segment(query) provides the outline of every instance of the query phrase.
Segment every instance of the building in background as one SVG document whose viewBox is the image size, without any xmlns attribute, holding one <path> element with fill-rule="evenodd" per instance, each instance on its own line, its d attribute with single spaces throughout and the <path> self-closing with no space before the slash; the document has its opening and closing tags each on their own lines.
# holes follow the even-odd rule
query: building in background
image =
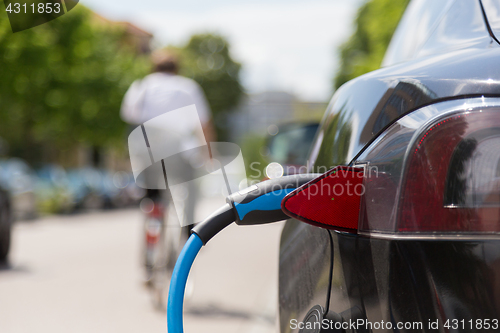
<svg viewBox="0 0 500 333">
<path fill-rule="evenodd" d="M 115 22 L 115 24 L 120 25 L 125 28 L 126 34 L 125 42 L 133 46 L 137 49 L 138 53 L 145 54 L 151 54 L 151 42 L 153 38 L 153 34 L 150 33 L 128 22 Z"/>
<path fill-rule="evenodd" d="M 122 28 L 125 33 L 124 38 L 122 41 L 125 45 L 129 45 L 135 48 L 138 54 L 151 54 L 151 43 L 154 35 L 144 30 L 129 22 L 123 21 L 113 21 L 94 13 L 94 17 L 96 21 L 106 25 L 118 27 Z"/>
</svg>

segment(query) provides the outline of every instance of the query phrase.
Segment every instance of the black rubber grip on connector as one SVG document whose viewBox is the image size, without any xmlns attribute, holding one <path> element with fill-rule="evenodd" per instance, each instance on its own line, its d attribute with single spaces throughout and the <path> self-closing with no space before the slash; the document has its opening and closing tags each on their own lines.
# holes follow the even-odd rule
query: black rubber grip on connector
<svg viewBox="0 0 500 333">
<path fill-rule="evenodd" d="M 204 245 L 219 232 L 235 221 L 235 213 L 233 208 L 231 204 L 226 203 L 226 204 L 213 213 L 203 221 L 196 225 L 190 232 L 198 235 L 202 241 Z"/>
</svg>

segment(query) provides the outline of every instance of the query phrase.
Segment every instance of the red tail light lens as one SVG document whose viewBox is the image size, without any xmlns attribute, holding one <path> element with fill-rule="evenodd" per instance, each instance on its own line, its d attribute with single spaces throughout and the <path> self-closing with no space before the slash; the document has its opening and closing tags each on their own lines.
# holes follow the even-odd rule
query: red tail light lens
<svg viewBox="0 0 500 333">
<path fill-rule="evenodd" d="M 354 164 L 362 163 L 371 171 L 372 177 L 364 177 L 365 193 L 362 199 L 359 229 L 361 233 L 392 233 L 396 232 L 428 234 L 451 233 L 500 233 L 500 98 L 473 98 L 473 99 L 449 101 L 428 106 L 404 116 L 389 128 L 361 154 Z"/>
<path fill-rule="evenodd" d="M 457 114 L 447 117 L 428 127 L 411 149 L 407 162 L 407 167 L 402 189 L 398 230 L 426 232 L 431 231 L 480 232 L 500 232 L 500 108 L 486 108 Z"/>
<path fill-rule="evenodd" d="M 364 168 L 359 168 L 347 167 L 340 166 L 334 168 L 326 173 L 287 195 L 282 202 L 282 208 L 285 213 L 290 216 L 311 224 L 332 229 L 350 232 L 356 232 L 358 225 L 360 205 L 360 199 L 364 192 L 363 180 L 364 174 Z"/>
</svg>

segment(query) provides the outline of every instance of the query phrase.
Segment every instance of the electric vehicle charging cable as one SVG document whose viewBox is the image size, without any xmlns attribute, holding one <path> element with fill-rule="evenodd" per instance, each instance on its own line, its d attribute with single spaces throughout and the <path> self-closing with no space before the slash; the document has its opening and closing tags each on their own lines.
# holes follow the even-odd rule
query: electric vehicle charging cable
<svg viewBox="0 0 500 333">
<path fill-rule="evenodd" d="M 175 265 L 170 284 L 167 306 L 167 333 L 183 333 L 183 305 L 186 282 L 193 263 L 201 248 L 220 231 L 234 222 L 240 225 L 250 225 L 265 224 L 283 220 L 288 218 L 281 209 L 281 200 L 289 193 L 319 176 L 319 174 L 300 174 L 273 179 L 254 185 L 233 194 L 226 198 L 227 203 L 212 214 L 191 230 L 192 234 L 182 250 Z"/>
</svg>

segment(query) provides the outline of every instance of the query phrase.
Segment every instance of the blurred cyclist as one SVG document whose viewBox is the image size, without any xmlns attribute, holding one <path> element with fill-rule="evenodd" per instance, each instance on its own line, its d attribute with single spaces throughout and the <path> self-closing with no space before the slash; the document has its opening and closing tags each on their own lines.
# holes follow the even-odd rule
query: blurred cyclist
<svg viewBox="0 0 500 333">
<path fill-rule="evenodd" d="M 154 71 L 141 80 L 138 80 L 133 83 L 127 92 L 122 103 L 121 116 L 124 121 L 132 125 L 138 125 L 167 112 L 175 110 L 193 104 L 195 105 L 200 119 L 206 142 L 211 142 L 215 141 L 210 109 L 202 89 L 194 80 L 178 75 L 179 67 L 178 57 L 172 52 L 164 50 L 154 52 L 152 56 L 152 61 L 154 65 Z M 188 198 L 185 211 L 185 220 L 182 225 L 191 225 L 194 221 L 194 209 L 188 209 L 193 208 L 194 202 Z M 160 194 L 159 190 L 148 189 L 148 197 L 153 200 L 158 198 Z M 185 139 L 190 140 L 194 139 L 199 140 L 200 138 L 193 137 L 193 133 L 185 132 Z"/>
<path fill-rule="evenodd" d="M 215 140 L 210 109 L 201 87 L 194 80 L 178 75 L 179 65 L 177 56 L 170 51 L 160 50 L 152 54 L 152 61 L 154 65 L 154 71 L 142 79 L 134 82 L 127 92 L 122 103 L 121 116 L 124 121 L 135 127 L 167 112 L 195 104 L 203 132 L 196 134 L 186 128 L 184 133 L 182 128 L 176 128 L 177 131 L 181 131 L 182 140 L 197 140 L 201 145 Z M 183 212 L 177 212 L 182 219 L 181 224 L 190 226 L 195 222 L 194 217 L 197 189 L 192 187 L 192 181 L 187 189 L 188 194 L 184 204 Z M 163 217 L 166 198 L 169 197 L 165 191 L 154 189 L 147 189 L 147 197 L 155 204 L 148 217 L 150 221 L 158 220 L 159 215 Z M 148 271 L 148 282 L 152 277 L 152 267 L 157 260 L 151 258 L 152 254 L 148 250 L 150 245 L 153 246 L 157 243 L 162 242 L 161 239 L 153 237 L 155 233 L 151 232 L 152 236 L 147 234 L 146 264 Z M 189 165 L 189 161 L 180 161 L 176 167 L 189 177 L 192 169 Z M 157 234 L 161 234 L 165 230 L 163 220 Z M 179 143 L 175 140 L 168 140 L 165 144 L 174 145 Z M 189 232 L 189 228 L 183 228 L 185 232 Z"/>
</svg>

